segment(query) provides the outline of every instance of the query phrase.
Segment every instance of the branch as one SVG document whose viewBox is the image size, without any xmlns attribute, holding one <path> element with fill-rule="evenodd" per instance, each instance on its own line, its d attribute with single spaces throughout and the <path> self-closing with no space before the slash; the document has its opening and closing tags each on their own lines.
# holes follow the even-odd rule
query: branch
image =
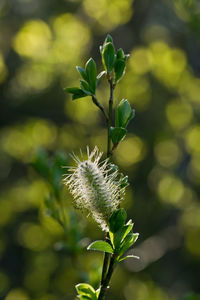
<svg viewBox="0 0 200 300">
<path fill-rule="evenodd" d="M 107 122 L 108 122 L 109 117 L 108 116 L 105 111 L 103 106 L 99 103 L 95 95 L 92 95 L 92 100 L 95 105 L 101 110 Z"/>
<path fill-rule="evenodd" d="M 109 111 L 107 125 L 108 135 L 107 133 L 108 138 L 107 143 L 107 157 L 110 157 L 112 155 L 111 150 L 111 143 L 110 128 L 112 124 L 112 117 L 113 101 L 113 95 L 114 87 L 112 79 L 113 78 L 109 79 L 108 80 L 110 86 L 110 90 L 109 107 Z"/>
</svg>

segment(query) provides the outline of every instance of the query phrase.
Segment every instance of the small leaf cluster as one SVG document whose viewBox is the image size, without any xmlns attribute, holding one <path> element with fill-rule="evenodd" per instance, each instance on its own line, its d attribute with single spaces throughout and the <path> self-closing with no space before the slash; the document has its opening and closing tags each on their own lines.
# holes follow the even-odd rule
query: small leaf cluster
<svg viewBox="0 0 200 300">
<path fill-rule="evenodd" d="M 116 51 L 114 45 L 112 37 L 108 34 L 102 46 L 100 46 L 100 50 L 102 58 L 102 62 L 109 78 L 113 75 L 110 73 L 113 73 L 114 80 L 114 84 L 116 84 L 121 80 L 125 73 L 126 62 L 128 57 L 129 57 L 129 54 L 125 54 L 123 50 L 121 48 Z"/>
<path fill-rule="evenodd" d="M 77 66 L 76 68 L 79 73 L 81 77 L 80 82 L 80 87 L 70 87 L 64 88 L 65 91 L 72 94 L 72 100 L 74 100 L 88 96 L 91 96 L 93 103 L 101 109 L 107 121 L 111 121 L 111 116 L 104 109 L 97 99 L 96 94 L 96 90 L 99 80 L 105 75 L 106 78 L 111 86 L 110 88 L 114 90 L 119 81 L 121 80 L 125 73 L 127 58 L 128 60 L 129 54 L 124 53 L 123 49 L 116 50 L 111 35 L 108 34 L 102 46 L 100 46 L 100 51 L 104 70 L 97 75 L 96 64 L 92 57 L 87 61 L 84 68 Z M 127 127 L 129 123 L 135 116 L 135 111 L 131 107 L 130 102 L 126 99 L 122 99 L 119 104 L 116 105 L 115 112 L 115 125 L 113 128 L 111 123 L 110 126 L 110 137 L 112 141 L 113 145 L 113 149 L 116 148 L 119 142 L 123 140 L 127 133 Z"/>
<path fill-rule="evenodd" d="M 114 46 L 112 36 L 108 35 L 105 40 L 103 46 L 100 46 L 100 51 L 102 58 L 102 62 L 105 70 L 101 72 L 97 75 L 96 63 L 92 57 L 86 63 L 84 68 L 77 66 L 76 68 L 79 73 L 81 77 L 80 82 L 80 87 L 63 88 L 65 91 L 72 94 L 72 100 L 74 100 L 88 96 L 93 96 L 96 94 L 96 90 L 99 79 L 104 75 L 107 75 L 107 78 L 111 78 L 111 75 L 113 75 L 114 81 L 114 86 L 118 83 L 125 74 L 126 62 L 129 55 L 125 55 L 123 50 L 121 48 L 116 51 Z"/>
<path fill-rule="evenodd" d="M 126 129 L 130 121 L 134 118 L 135 114 L 135 110 L 131 108 L 131 107 L 127 99 L 122 99 L 118 105 L 116 106 L 115 115 L 115 127 L 111 127 L 110 130 L 111 138 L 113 143 L 115 147 L 117 146 L 119 142 L 123 140 L 127 133 L 127 129 Z"/>
<path fill-rule="evenodd" d="M 65 88 L 64 90 L 72 94 L 72 99 L 75 100 L 83 97 L 95 95 L 98 81 L 96 68 L 96 64 L 92 57 L 86 62 L 85 67 L 86 68 L 83 68 L 79 66 L 76 67 L 81 77 L 80 82 L 80 88 L 76 87 L 69 88 Z"/>
<path fill-rule="evenodd" d="M 93 242 L 86 248 L 89 250 L 99 251 L 101 252 L 108 253 L 114 261 L 114 265 L 117 263 L 122 261 L 128 258 L 134 258 L 138 259 L 139 257 L 131 255 L 124 256 L 125 252 L 135 243 L 138 238 L 139 234 L 137 233 L 133 233 L 133 225 L 132 220 L 126 221 L 127 217 L 126 211 L 122 208 L 121 208 L 114 211 L 109 220 L 109 238 L 107 238 L 107 241 L 99 240 Z M 82 283 L 75 286 L 78 293 L 78 297 L 81 299 L 85 299 L 98 300 L 99 289 L 95 291 L 93 287 L 86 283 Z"/>
<path fill-rule="evenodd" d="M 87 249 L 89 250 L 93 250 L 105 252 L 109 253 L 114 255 L 115 259 L 115 262 L 119 262 L 130 257 L 137 258 L 139 257 L 133 256 L 134 255 L 122 257 L 129 248 L 135 243 L 138 238 L 139 234 L 137 233 L 133 233 L 133 225 L 132 220 L 127 221 L 126 223 L 127 216 L 126 212 L 122 207 L 121 209 L 115 210 L 109 220 L 109 237 L 108 241 L 96 241 L 90 244 Z"/>
</svg>

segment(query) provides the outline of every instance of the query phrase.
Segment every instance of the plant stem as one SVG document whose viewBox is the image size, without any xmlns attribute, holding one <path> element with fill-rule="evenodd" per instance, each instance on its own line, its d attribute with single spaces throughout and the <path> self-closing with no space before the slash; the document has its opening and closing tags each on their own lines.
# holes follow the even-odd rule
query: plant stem
<svg viewBox="0 0 200 300">
<path fill-rule="evenodd" d="M 111 141 L 110 128 L 112 124 L 112 117 L 113 101 L 113 94 L 114 88 L 112 78 L 108 80 L 110 87 L 110 91 L 109 106 L 109 110 L 107 124 L 107 131 L 108 129 L 107 138 L 107 157 L 110 157 L 112 155 L 111 150 Z"/>
<path fill-rule="evenodd" d="M 112 256 L 110 259 L 110 254 L 106 252 L 105 252 L 104 256 L 104 260 L 103 264 L 101 280 L 99 299 L 99 300 L 104 298 L 106 290 L 107 290 L 107 286 L 110 280 L 113 271 L 113 267 L 114 263 Z M 114 88 L 112 78 L 108 79 L 108 80 L 110 87 L 109 107 L 109 110 L 107 120 L 107 158 L 108 158 L 112 155 L 111 148 L 111 141 L 110 128 L 112 124 L 112 120 L 113 100 L 113 94 Z M 108 238 L 108 233 L 105 237 L 105 240 L 107 236 Z"/>
<path fill-rule="evenodd" d="M 104 109 L 104 107 L 100 104 L 95 95 L 92 95 L 92 100 L 95 105 L 101 110 L 108 124 L 108 122 L 109 118 L 107 114 Z"/>
<path fill-rule="evenodd" d="M 106 292 L 108 288 L 109 283 L 114 269 L 115 260 L 115 256 L 113 255 L 112 254 L 110 261 L 109 269 L 108 270 L 107 275 L 102 285 L 101 286 L 100 293 L 98 299 L 99 300 L 103 300 Z"/>
<path fill-rule="evenodd" d="M 102 286 L 104 285 L 104 281 L 105 281 L 108 269 L 109 261 L 110 256 L 109 253 L 105 252 L 104 257 L 103 267 L 102 270 L 101 285 Z"/>
</svg>

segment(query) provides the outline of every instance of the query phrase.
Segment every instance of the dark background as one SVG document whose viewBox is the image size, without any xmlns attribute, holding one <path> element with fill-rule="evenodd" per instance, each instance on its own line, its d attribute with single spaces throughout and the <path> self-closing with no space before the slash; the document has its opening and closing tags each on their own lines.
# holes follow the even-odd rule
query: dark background
<svg viewBox="0 0 200 300">
<path fill-rule="evenodd" d="M 200 3 L 196 0 L 112 0 L 86 1 L 72 0 L 1 0 L 0 7 L 0 177 L 0 299 L 13 300 L 43 300 L 76 299 L 74 285 L 80 282 L 89 282 L 97 289 L 101 271 L 102 255 L 85 251 L 89 241 L 102 238 L 102 234 L 95 224 L 74 211 L 69 194 L 61 183 L 63 165 L 72 163 L 69 152 L 79 153 L 80 148 L 85 151 L 87 144 L 92 148 L 97 145 L 102 151 L 106 152 L 106 131 L 104 119 L 88 97 L 72 102 L 70 97 L 63 92 L 63 86 L 77 86 L 79 77 L 75 69 L 76 64 L 83 66 L 91 56 L 96 60 L 99 72 L 102 71 L 99 48 L 108 32 L 113 36 L 116 48 L 122 47 L 130 56 L 126 73 L 115 93 L 115 101 L 127 98 L 136 111 L 136 117 L 129 126 L 129 133 L 114 154 L 114 160 L 129 177 L 130 184 L 124 205 L 135 224 L 135 231 L 141 234 L 132 252 L 140 256 L 140 261 L 128 260 L 117 267 L 107 299 L 130 300 L 154 300 L 183 299 L 196 300 L 200 299 L 200 95 Z M 66 232 L 46 213 L 44 201 L 51 191 L 54 202 L 64 206 L 67 227 Z M 98 98 L 107 106 L 108 88 L 103 79 L 98 90 Z"/>
</svg>

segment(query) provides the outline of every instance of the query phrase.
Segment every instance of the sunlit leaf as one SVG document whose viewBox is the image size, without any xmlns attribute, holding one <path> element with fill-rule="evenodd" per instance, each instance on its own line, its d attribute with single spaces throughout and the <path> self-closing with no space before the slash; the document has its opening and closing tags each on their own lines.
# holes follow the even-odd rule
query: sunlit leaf
<svg viewBox="0 0 200 300">
<path fill-rule="evenodd" d="M 97 76 L 96 65 L 95 61 L 91 58 L 87 61 L 85 68 L 87 76 L 90 89 L 91 90 L 93 94 L 95 94 L 96 86 L 96 78 Z"/>
<path fill-rule="evenodd" d="M 124 257 L 120 259 L 119 258 L 119 262 L 120 262 L 129 258 L 141 259 L 140 258 L 140 257 L 133 255 L 128 255 Z"/>
<path fill-rule="evenodd" d="M 84 283 L 80 283 L 75 286 L 78 294 L 82 296 L 89 297 L 84 299 L 90 299 L 95 300 L 97 299 L 96 295 L 96 291 L 95 290 L 90 284 Z"/>
<path fill-rule="evenodd" d="M 109 42 L 110 43 L 107 43 L 104 47 L 103 51 L 102 52 L 102 58 L 104 66 L 108 73 L 110 73 L 113 68 L 115 60 L 115 50 L 113 44 Z"/>
<path fill-rule="evenodd" d="M 96 241 L 92 243 L 86 248 L 89 250 L 93 250 L 105 252 L 109 253 L 113 253 L 113 250 L 110 244 L 104 241 Z"/>
<path fill-rule="evenodd" d="M 123 242 L 121 246 L 118 255 L 119 253 L 119 256 L 123 255 L 136 241 L 138 239 L 139 233 L 134 233 L 130 232 L 126 237 Z"/>
<path fill-rule="evenodd" d="M 116 127 L 121 127 L 126 128 L 131 119 L 133 119 L 135 115 L 135 111 L 131 108 L 130 104 L 127 99 L 122 99 L 118 105 L 117 104 L 115 115 L 115 121 Z"/>
</svg>

